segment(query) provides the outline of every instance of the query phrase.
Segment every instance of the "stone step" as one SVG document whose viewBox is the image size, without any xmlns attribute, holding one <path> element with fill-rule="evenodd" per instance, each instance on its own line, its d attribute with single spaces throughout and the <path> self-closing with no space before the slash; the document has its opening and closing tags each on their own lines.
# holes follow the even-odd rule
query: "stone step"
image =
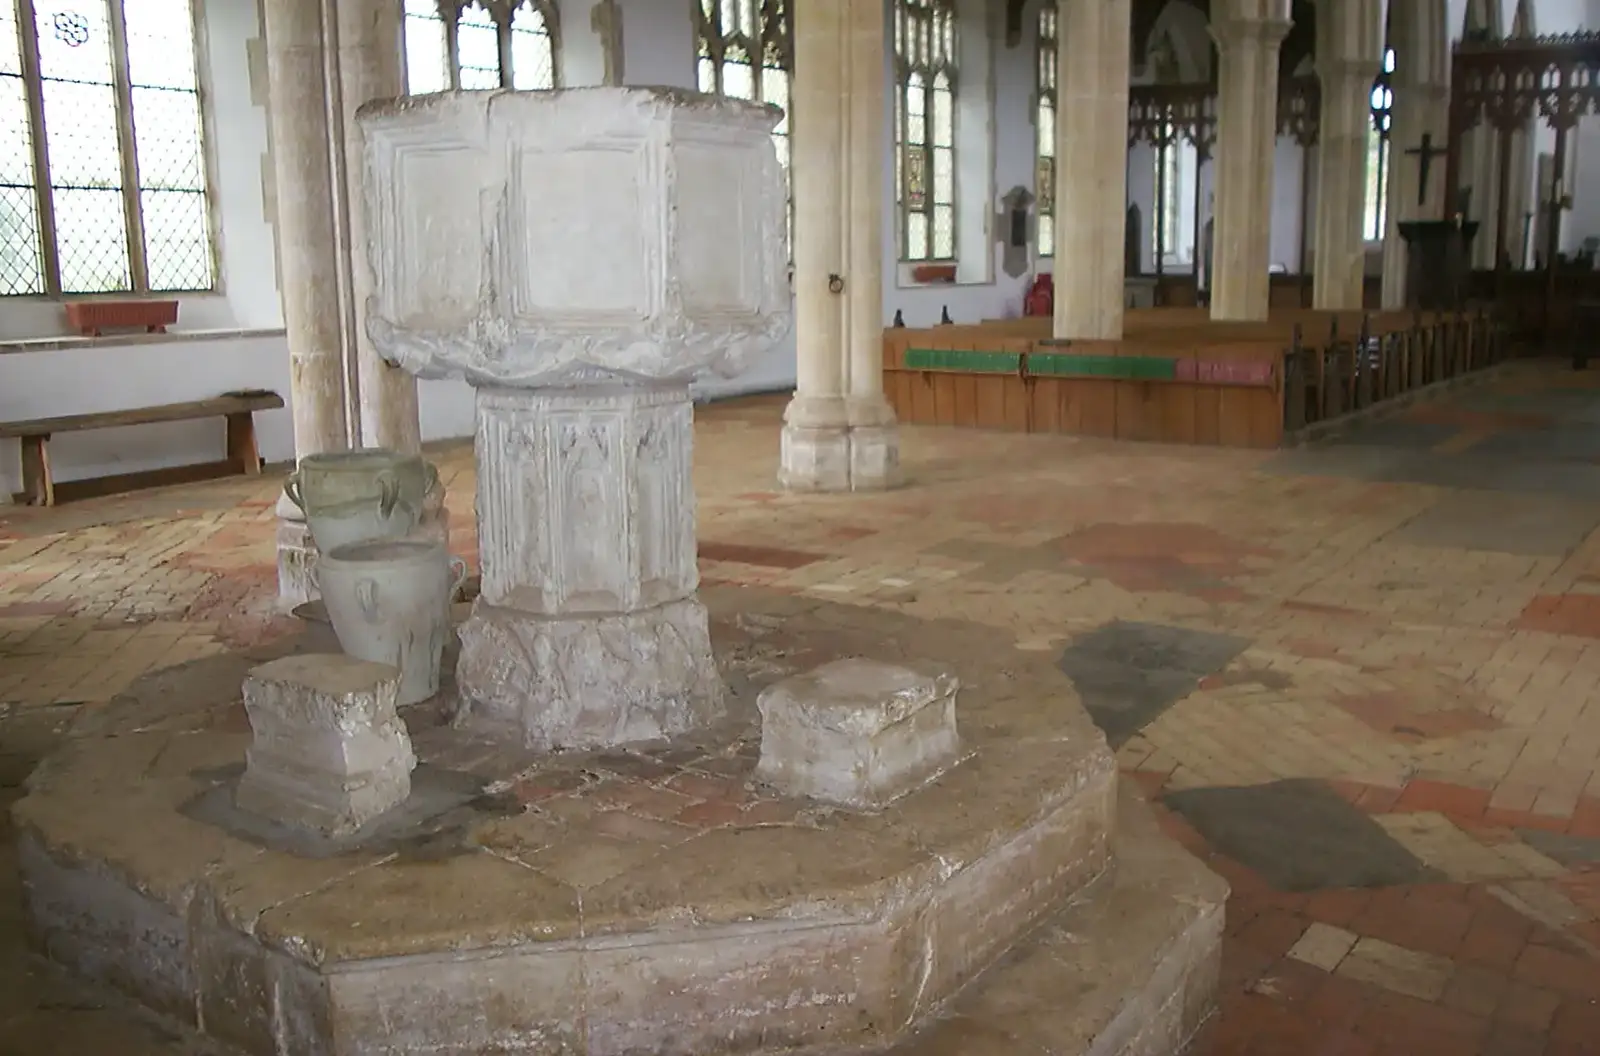
<svg viewBox="0 0 1600 1056">
<path fill-rule="evenodd" d="M 951 1002 L 945 1013 L 891 1051 L 898 1056 L 1177 1056 L 1212 1011 L 1220 964 L 1227 884 L 1159 830 L 1149 806 L 1125 782 L 1119 796 L 1113 866 L 1093 885 L 1065 905 L 1004 960 L 987 971 Z"/>
</svg>

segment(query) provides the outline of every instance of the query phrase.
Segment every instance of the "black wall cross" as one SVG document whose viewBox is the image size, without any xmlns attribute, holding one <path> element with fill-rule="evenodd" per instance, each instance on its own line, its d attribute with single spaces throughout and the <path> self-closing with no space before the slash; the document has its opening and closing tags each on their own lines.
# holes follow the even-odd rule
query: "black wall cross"
<svg viewBox="0 0 1600 1056">
<path fill-rule="evenodd" d="M 1448 153 L 1446 148 L 1433 146 L 1431 133 L 1423 133 L 1419 146 L 1405 150 L 1406 155 L 1416 155 L 1419 160 L 1419 174 L 1417 206 L 1425 205 L 1428 185 L 1428 178 L 1433 160 Z"/>
</svg>

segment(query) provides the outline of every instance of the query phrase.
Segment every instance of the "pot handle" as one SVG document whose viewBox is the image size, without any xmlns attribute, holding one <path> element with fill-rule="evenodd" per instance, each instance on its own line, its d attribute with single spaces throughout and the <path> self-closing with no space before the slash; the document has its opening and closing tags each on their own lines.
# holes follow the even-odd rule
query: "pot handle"
<svg viewBox="0 0 1600 1056">
<path fill-rule="evenodd" d="M 306 573 L 307 579 L 312 588 L 321 593 L 318 555 L 314 554 L 308 558 L 306 565 Z"/>
<path fill-rule="evenodd" d="M 356 586 L 356 598 L 365 617 L 370 621 L 376 619 L 377 613 L 378 585 L 376 581 L 368 578 L 359 580 Z"/>
<path fill-rule="evenodd" d="M 440 485 L 440 480 L 437 466 L 430 462 L 424 462 L 425 474 L 425 486 L 423 490 L 423 496 L 432 495 Z"/>
<path fill-rule="evenodd" d="M 289 474 L 285 481 L 283 491 L 294 505 L 304 513 L 304 506 L 301 494 L 299 471 L 295 471 Z"/>
<path fill-rule="evenodd" d="M 462 587 L 468 575 L 468 567 L 464 559 L 452 556 L 449 560 L 449 564 L 451 571 L 451 586 L 448 595 L 449 602 L 453 603 Z"/>
<path fill-rule="evenodd" d="M 392 474 L 384 471 L 378 478 L 381 487 L 380 512 L 385 519 L 389 518 L 392 514 L 400 496 L 399 483 Z"/>
</svg>

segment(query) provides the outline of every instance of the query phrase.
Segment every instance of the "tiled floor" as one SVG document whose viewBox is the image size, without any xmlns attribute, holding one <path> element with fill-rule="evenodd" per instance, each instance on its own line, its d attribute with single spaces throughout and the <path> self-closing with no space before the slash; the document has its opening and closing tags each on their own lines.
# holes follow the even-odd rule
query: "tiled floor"
<svg viewBox="0 0 1600 1056">
<path fill-rule="evenodd" d="M 702 572 L 707 581 L 759 585 L 917 616 L 963 619 L 1003 631 L 1019 650 L 1047 652 L 1117 748 L 1124 771 L 1156 800 L 1165 825 L 1232 882 L 1222 1011 L 1197 1046 L 1202 1054 L 1556 1054 L 1600 1052 L 1600 492 L 1600 377 L 1550 367 L 1527 367 L 1317 448 L 1265 453 L 1126 445 L 967 431 L 906 429 L 902 444 L 911 487 L 884 495 L 790 496 L 772 490 L 780 400 L 758 400 L 703 408 L 696 436 Z M 0 509 L 0 802 L 14 799 L 32 762 L 72 725 L 143 673 L 294 630 L 272 610 L 274 480 L 202 486 L 39 511 Z M 177 1052 L 170 1041 L 140 1032 L 78 998 L 61 1000 L 51 1053 Z M 9 832 L 0 831 L 0 982 L 19 970 L 20 920 Z M 472 553 L 470 449 L 441 450 L 459 551 Z M 19 999 L 0 986 L 0 1052 L 38 1052 L 6 1034 Z"/>
</svg>

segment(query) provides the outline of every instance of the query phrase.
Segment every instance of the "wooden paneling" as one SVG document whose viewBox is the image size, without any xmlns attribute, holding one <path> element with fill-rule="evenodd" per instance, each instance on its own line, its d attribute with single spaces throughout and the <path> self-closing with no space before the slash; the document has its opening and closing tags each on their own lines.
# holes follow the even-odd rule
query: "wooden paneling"
<svg viewBox="0 0 1600 1056">
<path fill-rule="evenodd" d="M 1131 310 L 1122 341 L 1051 340 L 1049 319 L 1028 318 L 922 329 L 893 328 L 884 334 L 885 392 L 901 421 L 909 423 L 1059 433 L 1130 440 L 1253 448 L 1274 448 L 1285 439 L 1285 375 L 1288 356 L 1296 363 L 1296 398 L 1306 406 L 1291 427 L 1346 414 L 1380 400 L 1497 360 L 1488 320 L 1438 314 L 1281 311 L 1261 323 L 1212 323 L 1203 309 Z M 1355 354 L 1357 345 L 1372 349 L 1365 358 Z"/>
</svg>

